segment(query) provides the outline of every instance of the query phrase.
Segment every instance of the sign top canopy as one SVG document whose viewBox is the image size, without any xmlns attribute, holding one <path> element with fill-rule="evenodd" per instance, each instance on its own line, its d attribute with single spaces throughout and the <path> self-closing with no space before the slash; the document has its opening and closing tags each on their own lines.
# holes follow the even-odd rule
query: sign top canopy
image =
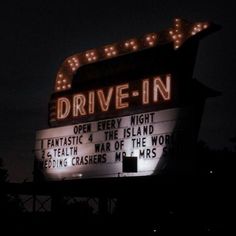
<svg viewBox="0 0 236 236">
<path fill-rule="evenodd" d="M 71 88 L 73 76 L 75 75 L 79 68 L 85 65 L 113 58 L 127 54 L 133 53 L 144 50 L 149 48 L 156 47 L 166 44 L 173 44 L 173 50 L 178 50 L 187 40 L 192 39 L 200 39 L 205 36 L 212 32 L 217 30 L 220 27 L 210 22 L 201 22 L 191 23 L 185 20 L 176 18 L 174 21 L 173 26 L 157 33 L 155 32 L 147 34 L 139 38 L 131 38 L 124 41 L 103 46 L 95 49 L 91 49 L 81 53 L 77 53 L 65 59 L 58 71 L 55 82 L 54 91 L 57 92 L 68 90 Z"/>
</svg>

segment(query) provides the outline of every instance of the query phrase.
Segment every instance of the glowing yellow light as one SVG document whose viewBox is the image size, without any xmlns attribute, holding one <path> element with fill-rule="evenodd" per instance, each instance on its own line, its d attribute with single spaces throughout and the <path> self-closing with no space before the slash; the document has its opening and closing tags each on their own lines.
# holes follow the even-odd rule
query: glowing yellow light
<svg viewBox="0 0 236 236">
<path fill-rule="evenodd" d="M 133 50 L 137 50 L 138 48 L 137 44 L 135 40 L 132 40 L 125 42 L 125 47 L 128 48 L 132 49 Z"/>
<path fill-rule="evenodd" d="M 62 87 L 64 90 L 66 88 L 64 84 Z"/>
<path fill-rule="evenodd" d="M 144 81 L 143 79 L 142 88 L 143 86 L 143 90 L 142 103 L 144 104 L 148 104 L 149 102 L 149 81 L 150 80 L 146 79 Z"/>
<path fill-rule="evenodd" d="M 88 52 L 84 55 L 86 56 L 88 61 L 90 62 L 93 61 L 94 61 L 98 58 L 95 56 L 95 52 L 93 51 L 89 52 Z M 78 66 L 80 65 L 78 64 L 77 64 Z"/>
<path fill-rule="evenodd" d="M 71 88 L 71 84 L 68 84 L 67 87 L 70 88 Z"/>
<path fill-rule="evenodd" d="M 61 84 L 61 81 L 59 80 L 56 82 L 59 84 Z"/>
<path fill-rule="evenodd" d="M 147 37 L 145 38 L 149 46 L 153 46 L 156 40 L 156 35 L 147 35 L 149 36 L 145 36 Z M 168 33 L 173 34 L 173 32 L 171 31 Z"/>
<path fill-rule="evenodd" d="M 113 91 L 113 87 L 110 87 L 108 91 L 107 97 L 105 97 L 104 92 L 102 89 L 97 90 L 98 102 L 99 100 L 100 106 L 102 111 L 107 111 L 109 108 L 110 102 L 112 97 Z"/>
<path fill-rule="evenodd" d="M 104 49 L 104 50 L 107 56 L 110 57 L 113 55 L 114 57 L 117 53 L 117 50 L 116 52 L 115 47 L 111 46 L 107 47 Z"/>
<path fill-rule="evenodd" d="M 61 74 L 59 74 L 59 77 L 62 78 L 64 76 Z"/>
<path fill-rule="evenodd" d="M 62 89 L 58 86 L 57 89 L 58 90 Z"/>
<path fill-rule="evenodd" d="M 116 100 L 116 109 L 122 109 L 128 107 L 129 107 L 129 103 L 127 102 L 125 102 L 122 100 L 129 97 L 129 93 L 122 91 L 125 90 L 129 89 L 129 83 L 125 83 L 127 84 L 124 84 L 116 86 L 116 95 L 117 93 Z"/>
<path fill-rule="evenodd" d="M 204 24 L 203 27 L 205 29 L 209 26 L 206 24 Z"/>
<path fill-rule="evenodd" d="M 174 31 L 169 31 L 169 35 L 170 33 L 172 36 L 173 32 Z"/>
<path fill-rule="evenodd" d="M 66 81 L 66 79 L 63 79 L 63 83 L 67 82 Z"/>
<path fill-rule="evenodd" d="M 62 97 L 58 99 L 57 102 L 57 119 L 65 119 L 68 115 L 71 109 L 71 107 L 69 99 L 65 97 Z"/>
<path fill-rule="evenodd" d="M 153 85 L 153 100 L 156 102 L 158 102 L 159 98 L 159 96 L 163 96 L 161 97 L 165 100 L 170 100 L 171 96 L 171 78 L 168 74 L 168 76 L 166 76 L 166 79 L 165 84 L 163 81 L 159 76 L 154 78 Z"/>
</svg>

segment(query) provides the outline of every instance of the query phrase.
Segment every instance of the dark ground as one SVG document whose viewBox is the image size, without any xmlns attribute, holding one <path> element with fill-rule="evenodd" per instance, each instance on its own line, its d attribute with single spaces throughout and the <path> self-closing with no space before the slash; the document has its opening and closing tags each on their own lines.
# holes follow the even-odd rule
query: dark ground
<svg viewBox="0 0 236 236">
<path fill-rule="evenodd" d="M 14 202 L 10 196 L 15 195 L 8 188 L 4 188 L 6 181 L 2 178 L 2 188 L 7 194 L 1 193 L 1 222 L 0 226 L 5 235 L 20 234 L 41 234 L 50 233 L 54 235 L 60 233 L 64 234 L 85 235 L 125 235 L 129 234 L 136 235 L 233 235 L 235 222 L 235 196 L 234 185 L 235 173 L 234 169 L 235 163 L 235 151 L 221 150 L 216 151 L 210 150 L 205 144 L 200 143 L 197 150 L 198 162 L 198 173 L 194 175 L 159 176 L 155 181 L 146 181 L 137 182 L 130 180 L 122 185 L 117 184 L 109 185 L 97 186 L 94 191 L 99 193 L 100 199 L 103 199 L 107 193 L 113 193 L 108 197 L 117 199 L 112 212 L 106 212 L 104 205 L 99 210 L 93 211 L 92 207 L 85 201 L 73 202 L 69 204 L 62 201 L 58 201 L 58 195 L 54 195 L 52 211 L 46 212 L 38 212 L 34 213 L 25 211 L 16 194 Z M 61 184 L 59 193 L 67 192 L 70 195 L 68 188 L 63 189 Z M 1 169 L 2 176 L 7 174 L 3 167 Z M 91 194 L 93 191 L 90 191 L 87 186 L 87 192 Z M 51 191 L 55 193 L 55 189 L 51 188 Z"/>
</svg>

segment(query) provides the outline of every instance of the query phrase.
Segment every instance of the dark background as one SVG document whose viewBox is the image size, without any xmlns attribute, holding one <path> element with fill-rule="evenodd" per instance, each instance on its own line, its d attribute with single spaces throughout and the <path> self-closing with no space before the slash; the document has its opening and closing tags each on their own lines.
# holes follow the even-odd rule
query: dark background
<svg viewBox="0 0 236 236">
<path fill-rule="evenodd" d="M 127 1 L 96 1 L 92 0 L 82 1 L 13 1 L 9 0 L 0 3 L 1 55 L 0 117 L 0 156 L 9 172 L 9 180 L 18 182 L 32 180 L 33 161 L 33 153 L 35 134 L 38 129 L 47 128 L 48 102 L 53 89 L 56 74 L 59 67 L 65 58 L 75 53 L 107 44 L 142 35 L 151 32 L 158 32 L 171 26 L 173 18 L 180 17 L 194 22 L 201 21 L 211 21 L 222 26 L 222 30 L 205 38 L 200 44 L 194 75 L 199 81 L 212 88 L 222 92 L 222 96 L 215 98 L 210 98 L 207 102 L 200 131 L 199 139 L 204 140 L 212 149 L 234 148 L 229 139 L 236 136 L 236 111 L 235 107 L 236 93 L 235 86 L 236 30 L 235 26 L 236 18 L 236 2 L 232 0 L 205 1 L 201 0 L 195 1 L 182 0 L 178 1 L 163 0 Z"/>
</svg>

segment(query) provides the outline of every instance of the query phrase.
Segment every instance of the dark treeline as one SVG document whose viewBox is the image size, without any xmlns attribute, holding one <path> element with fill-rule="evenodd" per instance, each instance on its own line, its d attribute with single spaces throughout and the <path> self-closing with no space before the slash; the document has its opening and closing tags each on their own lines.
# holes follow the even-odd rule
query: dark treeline
<svg viewBox="0 0 236 236">
<path fill-rule="evenodd" d="M 197 156 L 196 154 L 197 162 L 197 167 L 198 171 L 196 172 L 200 174 L 200 175 L 204 175 L 211 174 L 214 176 L 219 176 L 217 177 L 225 178 L 229 180 L 229 181 L 234 179 L 227 178 L 230 176 L 234 177 L 236 173 L 235 169 L 236 159 L 236 141 L 234 149 L 222 148 L 224 149 L 213 149 L 209 148 L 205 142 L 201 141 L 197 143 Z"/>
</svg>

